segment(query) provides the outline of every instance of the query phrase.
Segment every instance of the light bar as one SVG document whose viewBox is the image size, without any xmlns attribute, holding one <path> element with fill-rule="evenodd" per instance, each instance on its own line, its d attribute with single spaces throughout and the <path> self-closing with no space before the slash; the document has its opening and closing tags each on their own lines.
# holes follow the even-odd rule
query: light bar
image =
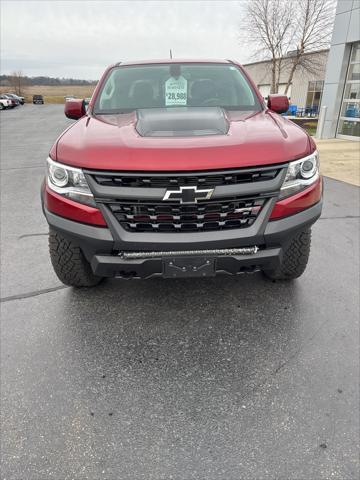
<svg viewBox="0 0 360 480">
<path fill-rule="evenodd" d="M 235 248 L 231 249 L 199 250 L 175 251 L 163 251 L 141 252 L 120 252 L 119 256 L 124 259 L 134 259 L 157 258 L 167 257 L 190 256 L 194 256 L 211 255 L 216 256 L 225 255 L 229 256 L 244 255 L 249 255 L 256 254 L 259 249 L 256 245 L 253 247 Z"/>
</svg>

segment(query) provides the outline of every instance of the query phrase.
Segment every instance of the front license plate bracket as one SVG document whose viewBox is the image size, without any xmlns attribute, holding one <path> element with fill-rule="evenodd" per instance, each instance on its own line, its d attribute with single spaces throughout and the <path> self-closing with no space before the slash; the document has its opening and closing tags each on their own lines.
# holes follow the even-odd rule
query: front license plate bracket
<svg viewBox="0 0 360 480">
<path fill-rule="evenodd" d="M 191 256 L 187 257 L 176 257 L 163 259 L 163 276 L 166 278 L 199 277 L 210 277 L 215 276 L 216 270 L 216 258 Z"/>
</svg>

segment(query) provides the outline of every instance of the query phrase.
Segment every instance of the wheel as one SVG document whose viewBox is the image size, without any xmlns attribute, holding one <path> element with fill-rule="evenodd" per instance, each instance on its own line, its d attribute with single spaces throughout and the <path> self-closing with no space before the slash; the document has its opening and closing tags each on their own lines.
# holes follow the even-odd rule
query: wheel
<svg viewBox="0 0 360 480">
<path fill-rule="evenodd" d="M 300 277 L 305 271 L 308 261 L 310 252 L 311 240 L 311 229 L 303 231 L 291 239 L 290 243 L 286 246 L 280 266 L 274 270 L 264 270 L 264 274 L 269 278 L 273 280 L 291 280 Z"/>
<path fill-rule="evenodd" d="M 95 276 L 92 271 L 89 263 L 85 258 L 79 246 L 59 233 L 50 229 L 49 236 L 49 249 L 51 261 L 54 270 L 60 281 L 66 285 L 74 287 L 89 287 L 97 285 L 102 279 L 102 277 Z"/>
<path fill-rule="evenodd" d="M 6 109 L 5 108 L 5 107 L 1 102 L 0 104 L 0 110 Z"/>
</svg>

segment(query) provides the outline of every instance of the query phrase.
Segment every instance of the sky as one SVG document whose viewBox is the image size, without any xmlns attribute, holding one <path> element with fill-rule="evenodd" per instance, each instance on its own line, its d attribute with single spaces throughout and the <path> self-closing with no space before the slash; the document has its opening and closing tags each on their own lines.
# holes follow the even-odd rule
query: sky
<svg viewBox="0 0 360 480">
<path fill-rule="evenodd" d="M 107 65 L 120 61 L 142 59 L 168 58 L 171 47 L 174 58 L 231 58 L 244 63 L 251 60 L 251 50 L 240 43 L 239 34 L 244 7 L 243 0 L 203 1 L 179 0 L 149 1 L 99 1 L 95 0 L 67 1 L 48 0 L 38 1 L 1 0 L 0 6 L 1 20 L 1 74 L 8 74 L 15 70 L 20 70 L 27 76 L 46 75 L 56 77 L 68 77 L 91 80 L 97 80 Z"/>
</svg>

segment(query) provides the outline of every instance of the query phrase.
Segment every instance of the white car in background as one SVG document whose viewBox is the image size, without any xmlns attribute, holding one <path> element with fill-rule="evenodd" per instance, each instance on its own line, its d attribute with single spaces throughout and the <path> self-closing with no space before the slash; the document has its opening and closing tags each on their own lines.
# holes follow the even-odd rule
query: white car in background
<svg viewBox="0 0 360 480">
<path fill-rule="evenodd" d="M 0 110 L 1 110 L 13 107 L 12 106 L 12 103 L 10 99 L 7 98 L 3 95 L 1 95 L 0 98 Z"/>
</svg>

